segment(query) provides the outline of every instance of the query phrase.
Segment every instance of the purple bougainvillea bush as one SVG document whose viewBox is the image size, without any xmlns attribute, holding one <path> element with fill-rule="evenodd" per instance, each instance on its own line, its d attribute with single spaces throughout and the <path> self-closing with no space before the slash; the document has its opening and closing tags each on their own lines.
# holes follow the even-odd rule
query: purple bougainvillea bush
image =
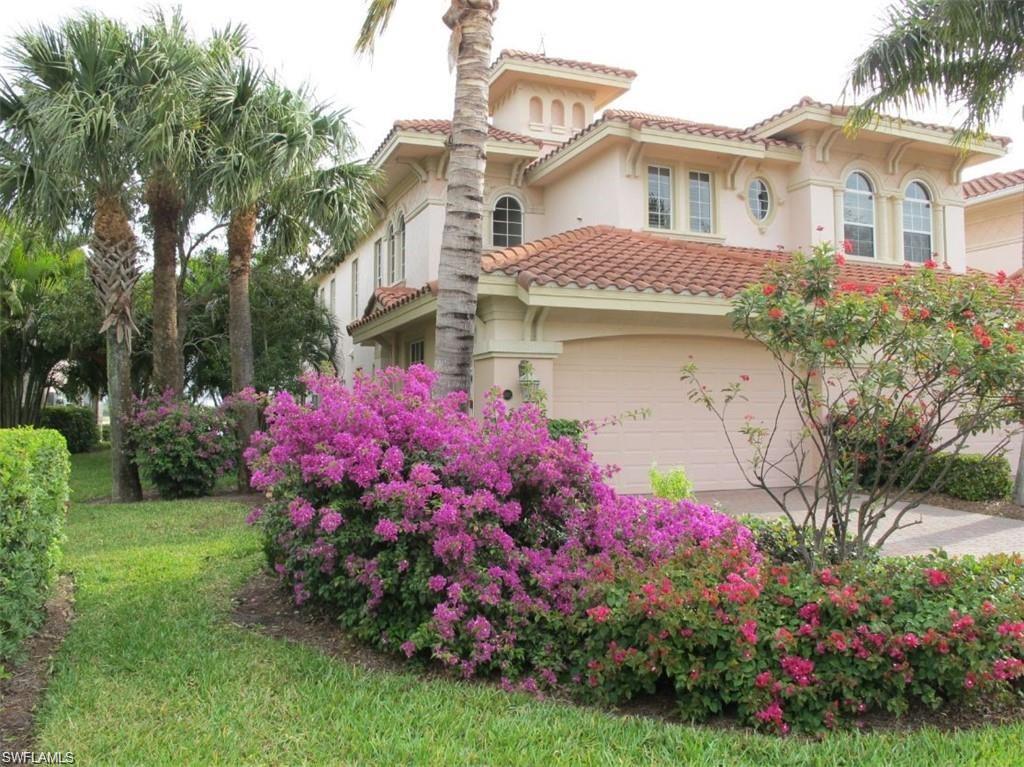
<svg viewBox="0 0 1024 767">
<path fill-rule="evenodd" d="M 758 559 L 748 530 L 729 518 L 697 504 L 617 495 L 585 446 L 567 437 L 551 439 L 541 410 L 529 405 L 510 409 L 497 399 L 488 400 L 481 420 L 463 413 L 464 394 L 431 399 L 435 373 L 422 365 L 406 370 L 392 368 L 360 379 L 349 389 L 334 378 L 313 376 L 305 380 L 316 405 L 299 404 L 289 393 L 280 393 L 267 410 L 268 431 L 257 435 L 247 454 L 255 486 L 267 492 L 269 502 L 250 516 L 263 526 L 268 559 L 301 603 L 310 600 L 326 606 L 358 635 L 384 647 L 458 666 L 464 674 L 497 673 L 529 686 L 551 684 L 569 677 L 575 622 L 585 621 L 601 584 L 624 562 L 644 569 L 674 555 L 682 547 L 720 547 L 738 552 L 747 564 Z"/>
</svg>

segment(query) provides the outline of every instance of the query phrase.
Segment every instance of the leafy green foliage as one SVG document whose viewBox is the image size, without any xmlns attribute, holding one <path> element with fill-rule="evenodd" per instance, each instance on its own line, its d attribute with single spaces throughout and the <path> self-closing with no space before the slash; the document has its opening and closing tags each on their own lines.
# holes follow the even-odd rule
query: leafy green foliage
<svg viewBox="0 0 1024 767">
<path fill-rule="evenodd" d="M 971 501 L 1003 500 L 1009 497 L 1013 487 L 1013 475 L 1008 461 L 1001 455 L 961 454 L 938 454 L 924 470 L 915 487 L 919 489 L 940 491 L 956 498 Z"/>
<path fill-rule="evenodd" d="M 42 619 L 42 608 L 60 562 L 63 528 L 69 491 L 69 456 L 63 439 L 57 431 L 20 428 L 0 430 L 0 661 L 10 658 Z"/>
<path fill-rule="evenodd" d="M 69 452 L 74 454 L 89 451 L 97 445 L 99 440 L 99 433 L 94 413 L 90 408 L 74 405 L 47 407 L 43 409 L 40 420 L 40 427 L 58 431 L 65 438 Z"/>
<path fill-rule="evenodd" d="M 548 419 L 547 423 L 549 435 L 554 439 L 558 439 L 562 437 L 568 437 L 575 442 L 579 442 L 583 437 L 585 433 L 585 429 L 583 425 L 579 420 L 573 419 Z"/>
<path fill-rule="evenodd" d="M 197 497 L 207 495 L 213 490 L 219 476 L 233 469 L 238 459 L 239 448 L 235 434 L 235 425 L 227 408 L 211 408 L 176 399 L 169 393 L 139 403 L 127 426 L 130 445 L 140 470 L 147 479 L 153 483 L 163 498 Z"/>
<path fill-rule="evenodd" d="M 679 501 L 687 499 L 693 499 L 693 483 L 688 479 L 685 469 L 681 466 L 663 471 L 653 464 L 649 472 L 649 478 L 654 496 L 674 501 Z"/>
</svg>

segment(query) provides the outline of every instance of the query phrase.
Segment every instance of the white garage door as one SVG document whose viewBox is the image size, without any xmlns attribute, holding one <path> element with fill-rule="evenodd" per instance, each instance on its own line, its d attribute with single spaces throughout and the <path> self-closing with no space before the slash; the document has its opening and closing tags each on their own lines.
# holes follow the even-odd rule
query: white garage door
<svg viewBox="0 0 1024 767">
<path fill-rule="evenodd" d="M 729 410 L 729 429 L 744 461 L 749 455 L 745 437 L 738 432 L 748 413 L 770 425 L 780 401 L 781 381 L 771 357 L 755 344 L 737 339 L 667 336 L 626 336 L 565 342 L 563 353 L 555 360 L 554 417 L 598 420 L 645 408 L 651 411 L 646 419 L 603 428 L 589 443 L 598 461 L 622 467 L 613 483 L 623 492 L 650 493 L 648 471 L 653 461 L 664 467 L 683 465 L 699 491 L 748 487 L 731 452 L 720 422 L 701 405 L 692 403 L 687 399 L 688 385 L 680 380 L 680 368 L 692 357 L 705 384 L 715 393 L 744 373 L 752 379 L 744 386 L 748 401 L 734 403 Z M 783 413 L 780 435 L 800 434 L 799 418 L 789 407 Z M 776 438 L 776 442 L 783 446 L 787 440 Z"/>
</svg>

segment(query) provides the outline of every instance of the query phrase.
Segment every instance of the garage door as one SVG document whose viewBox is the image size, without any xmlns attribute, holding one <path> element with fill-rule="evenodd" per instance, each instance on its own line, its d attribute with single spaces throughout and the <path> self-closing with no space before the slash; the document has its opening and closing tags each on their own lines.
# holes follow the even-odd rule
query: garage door
<svg viewBox="0 0 1024 767">
<path fill-rule="evenodd" d="M 702 407 L 687 400 L 688 385 L 680 380 L 680 369 L 692 355 L 704 383 L 716 392 L 743 373 L 752 378 L 745 388 L 749 401 L 734 403 L 729 412 L 729 427 L 745 461 L 749 454 L 744 436 L 738 432 L 748 414 L 771 423 L 779 402 L 780 380 L 771 357 L 757 345 L 737 339 L 691 337 L 627 336 L 564 342 L 563 353 L 556 359 L 553 413 L 556 417 L 598 420 L 645 408 L 651 411 L 646 420 L 626 420 L 620 425 L 608 426 L 591 439 L 590 446 L 598 461 L 622 467 L 613 483 L 623 492 L 649 493 L 648 471 L 653 461 L 664 467 L 683 465 L 699 491 L 747 487 L 718 420 Z M 799 418 L 789 408 L 783 414 L 782 429 L 785 434 L 799 434 Z"/>
</svg>

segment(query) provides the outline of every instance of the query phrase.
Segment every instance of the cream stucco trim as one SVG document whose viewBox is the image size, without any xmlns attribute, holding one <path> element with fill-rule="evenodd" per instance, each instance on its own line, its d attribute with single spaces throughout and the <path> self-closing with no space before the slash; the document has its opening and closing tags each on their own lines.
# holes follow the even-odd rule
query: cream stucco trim
<svg viewBox="0 0 1024 767">
<path fill-rule="evenodd" d="M 474 359 L 531 357 L 529 358 L 555 358 L 562 353 L 563 343 L 556 341 L 528 341 L 508 339 L 486 339 L 478 342 L 474 351 Z"/>
</svg>

